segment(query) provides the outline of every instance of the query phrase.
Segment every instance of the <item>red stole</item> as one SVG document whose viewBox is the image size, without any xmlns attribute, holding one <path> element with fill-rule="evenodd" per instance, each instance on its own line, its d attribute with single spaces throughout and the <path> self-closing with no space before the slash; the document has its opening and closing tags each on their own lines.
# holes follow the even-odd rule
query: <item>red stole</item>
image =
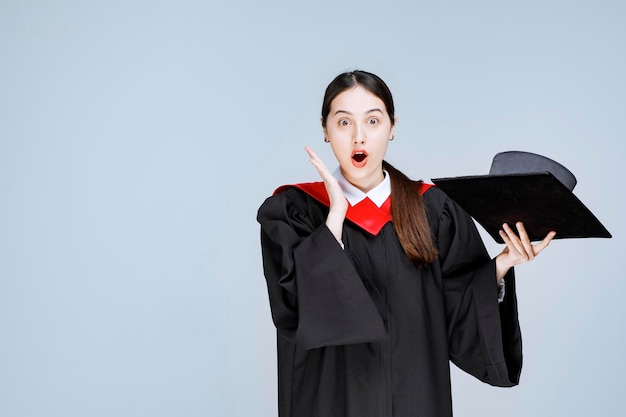
<svg viewBox="0 0 626 417">
<path fill-rule="evenodd" d="M 353 206 L 350 203 L 346 214 L 346 218 L 368 232 L 373 235 L 377 235 L 386 223 L 392 220 L 391 213 L 391 196 L 389 196 L 380 208 L 368 198 L 365 199 Z M 298 188 L 326 206 L 330 207 L 330 201 L 323 182 L 312 182 L 281 186 L 275 190 L 274 195 L 279 194 L 287 188 L 292 187 Z M 434 185 L 422 183 L 419 191 L 420 195 Z"/>
</svg>

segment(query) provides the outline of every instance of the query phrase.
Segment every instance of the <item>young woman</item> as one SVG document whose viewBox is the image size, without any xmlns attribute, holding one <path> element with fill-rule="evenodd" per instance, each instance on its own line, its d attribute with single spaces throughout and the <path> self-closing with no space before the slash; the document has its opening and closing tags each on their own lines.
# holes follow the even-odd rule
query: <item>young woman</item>
<svg viewBox="0 0 626 417">
<path fill-rule="evenodd" d="M 326 89 L 321 118 L 325 141 L 329 143 L 340 167 L 332 174 L 310 148 L 306 149 L 323 182 L 280 187 L 259 209 L 263 258 L 273 320 L 277 328 L 280 417 L 401 417 L 452 416 L 449 362 L 491 385 L 510 386 L 517 384 L 521 367 L 521 343 L 512 266 L 532 259 L 548 245 L 554 234 L 550 233 L 542 242 L 532 246 L 521 223 L 516 224 L 517 234 L 506 224 L 500 232 L 507 246 L 496 258 L 490 259 L 471 218 L 436 187 L 411 180 L 383 160 L 389 143 L 394 139 L 395 114 L 392 96 L 386 84 L 377 76 L 360 70 L 338 75 Z"/>
</svg>

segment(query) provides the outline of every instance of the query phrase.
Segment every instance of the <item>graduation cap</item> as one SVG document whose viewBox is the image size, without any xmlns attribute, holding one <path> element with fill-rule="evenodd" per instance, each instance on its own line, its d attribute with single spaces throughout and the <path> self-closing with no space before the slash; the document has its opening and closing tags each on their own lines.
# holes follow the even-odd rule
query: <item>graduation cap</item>
<svg viewBox="0 0 626 417">
<path fill-rule="evenodd" d="M 504 243 L 498 232 L 504 222 L 512 226 L 518 221 L 523 222 L 531 241 L 541 240 L 551 231 L 556 231 L 556 238 L 612 237 L 608 231 L 591 212 L 572 192 L 577 180 L 568 169 L 556 162 L 543 156 L 527 152 L 511 151 L 499 153 L 494 157 L 489 175 L 469 176 L 432 179 L 432 181 L 469 214 L 499 243 Z"/>
</svg>

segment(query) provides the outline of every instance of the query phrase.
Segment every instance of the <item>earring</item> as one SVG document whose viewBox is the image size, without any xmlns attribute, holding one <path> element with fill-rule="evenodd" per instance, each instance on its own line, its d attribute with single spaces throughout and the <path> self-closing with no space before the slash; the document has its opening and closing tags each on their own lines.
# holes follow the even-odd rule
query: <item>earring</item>
<svg viewBox="0 0 626 417">
<path fill-rule="evenodd" d="M 324 142 L 329 143 L 329 142 L 328 138 L 324 137 Z"/>
<path fill-rule="evenodd" d="M 393 136 L 389 139 L 389 141 L 393 141 L 395 139 L 395 135 Z"/>
</svg>

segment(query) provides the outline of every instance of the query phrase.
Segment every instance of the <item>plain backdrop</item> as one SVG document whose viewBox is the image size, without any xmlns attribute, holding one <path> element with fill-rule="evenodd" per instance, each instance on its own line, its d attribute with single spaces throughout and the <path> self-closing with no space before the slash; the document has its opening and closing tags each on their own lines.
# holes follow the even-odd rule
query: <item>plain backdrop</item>
<svg viewBox="0 0 626 417">
<path fill-rule="evenodd" d="M 415 179 L 487 173 L 495 152 L 521 149 L 542 154 L 567 166 L 579 179 L 574 192 L 614 235 L 613 239 L 556 240 L 536 261 L 516 268 L 525 358 L 520 386 L 510 389 L 492 388 L 452 368 L 455 416 L 622 416 L 626 329 L 624 309 L 624 199 L 626 120 L 626 3 L 620 0 L 436 1 L 156 1 L 0 0 L 0 415 L 4 417 L 276 416 L 275 338 L 260 259 L 259 230 L 255 217 L 259 205 L 279 184 L 318 180 L 302 147 L 311 145 L 332 168 L 336 163 L 322 136 L 319 115 L 324 87 L 340 72 L 357 68 L 375 72 L 387 81 L 394 94 L 399 122 L 387 159 Z M 485 236 L 491 255 L 502 249 Z"/>
</svg>

